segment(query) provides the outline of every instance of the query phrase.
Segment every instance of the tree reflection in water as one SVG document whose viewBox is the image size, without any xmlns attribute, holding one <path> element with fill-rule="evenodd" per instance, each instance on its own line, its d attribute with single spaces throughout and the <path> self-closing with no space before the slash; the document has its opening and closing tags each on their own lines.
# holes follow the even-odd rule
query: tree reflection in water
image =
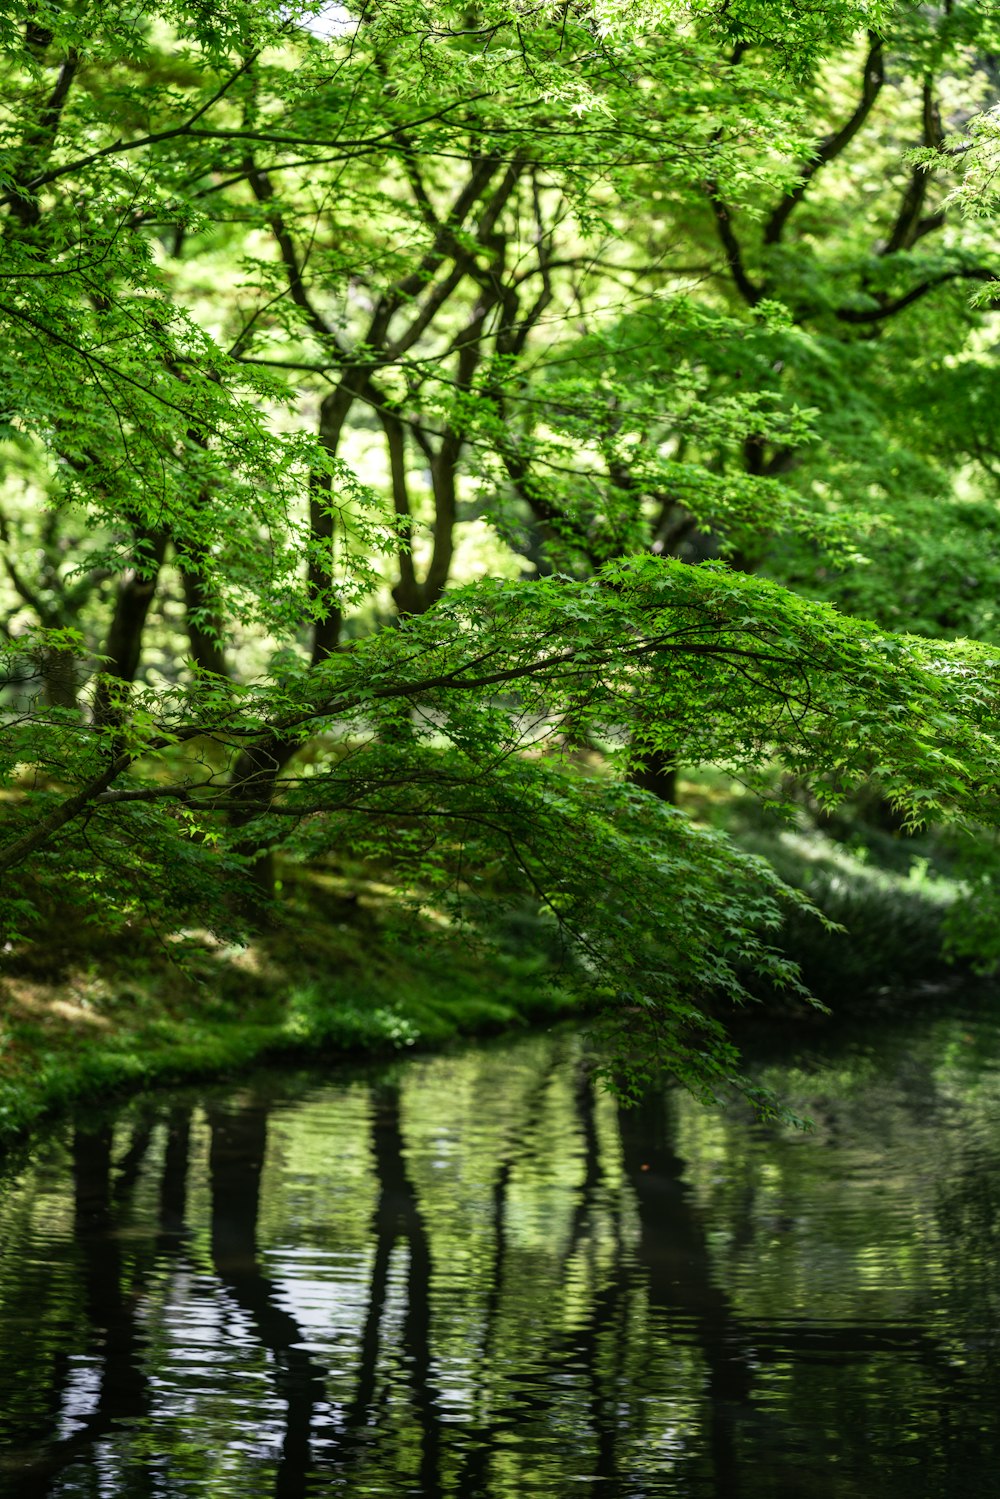
<svg viewBox="0 0 1000 1499">
<path fill-rule="evenodd" d="M 830 1127 L 805 1141 L 706 1116 L 672 1093 L 620 1114 L 591 1084 L 574 1037 L 554 1037 L 398 1065 L 371 1079 L 314 1085 L 271 1076 L 236 1092 L 143 1105 L 40 1146 L 35 1164 L 5 1180 L 0 1198 L 0 1488 L 5 1495 L 300 1496 L 338 1493 L 545 1499 L 585 1489 L 607 1496 L 858 1496 L 906 1490 L 911 1497 L 993 1491 L 998 1425 L 990 1372 L 997 1337 L 995 1171 L 1000 1143 L 994 1070 L 963 1068 L 964 1113 L 939 1109 L 932 1132 L 912 1090 L 913 1065 L 897 1088 L 889 1059 L 880 1082 L 816 1074 L 818 1111 Z M 925 1087 L 941 1101 L 955 1085 L 927 1039 Z"/>
</svg>

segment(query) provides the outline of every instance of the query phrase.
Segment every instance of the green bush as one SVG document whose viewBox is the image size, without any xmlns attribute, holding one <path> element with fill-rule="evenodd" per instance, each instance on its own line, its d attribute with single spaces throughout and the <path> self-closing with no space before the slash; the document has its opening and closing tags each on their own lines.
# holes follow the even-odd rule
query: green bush
<svg viewBox="0 0 1000 1499">
<path fill-rule="evenodd" d="M 841 1013 L 857 1002 L 869 1003 L 873 995 L 906 997 L 962 978 L 965 970 L 945 957 L 944 922 L 949 909 L 962 892 L 957 882 L 931 874 L 925 860 L 915 859 L 905 875 L 850 852 L 819 833 L 756 833 L 743 835 L 741 845 L 767 858 L 786 882 L 804 891 L 825 916 L 844 930 L 831 931 L 802 911 L 790 909 L 776 942 L 800 967 L 804 981 L 816 996 Z"/>
</svg>

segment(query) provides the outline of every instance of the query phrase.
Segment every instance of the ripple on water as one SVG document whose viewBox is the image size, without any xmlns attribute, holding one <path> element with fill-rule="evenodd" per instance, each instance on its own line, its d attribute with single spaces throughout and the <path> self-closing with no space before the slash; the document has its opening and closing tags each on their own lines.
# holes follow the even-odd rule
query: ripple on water
<svg viewBox="0 0 1000 1499">
<path fill-rule="evenodd" d="M 219 1499 L 341 1493 L 539 1499 L 592 1491 L 622 1499 L 865 1499 L 1000 1495 L 1000 1423 L 995 1378 L 1000 1347 L 1000 1031 L 992 1021 L 961 1016 L 927 1021 L 896 1038 L 776 1070 L 768 1079 L 817 1123 L 808 1137 L 704 1111 L 682 1095 L 662 1093 L 625 1116 L 590 1086 L 573 1036 L 540 1037 L 397 1065 L 381 1074 L 312 1083 L 279 1075 L 193 1101 L 167 1096 L 47 1141 L 34 1164 L 0 1181 L 0 1492 L 14 1496 L 108 1495 Z"/>
</svg>

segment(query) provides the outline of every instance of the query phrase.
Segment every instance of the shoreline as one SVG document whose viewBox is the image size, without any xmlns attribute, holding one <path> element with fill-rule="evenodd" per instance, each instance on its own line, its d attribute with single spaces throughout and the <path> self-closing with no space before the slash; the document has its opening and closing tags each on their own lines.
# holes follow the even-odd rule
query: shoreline
<svg viewBox="0 0 1000 1499">
<path fill-rule="evenodd" d="M 594 1011 L 571 988 L 541 925 L 498 906 L 498 932 L 487 942 L 448 926 L 437 912 L 402 917 L 386 886 L 370 881 L 312 875 L 286 882 L 291 897 L 276 923 L 244 943 L 227 945 L 201 930 L 165 940 L 139 926 L 113 936 L 53 922 L 43 939 L 7 954 L 8 972 L 0 977 L 0 1154 L 73 1105 L 190 1082 L 224 1079 L 257 1066 L 384 1058 L 550 1023 L 587 1019 Z M 815 992 L 832 1006 L 825 1014 L 780 994 L 759 993 L 759 1003 L 719 1015 L 740 1051 L 814 1045 L 846 1024 L 888 1022 L 968 990 L 997 1004 L 997 984 L 941 961 L 939 915 L 920 889 L 891 890 L 879 901 L 868 871 L 844 914 L 857 933 L 830 938 L 814 924 L 782 933 Z M 870 919 L 858 923 L 858 905 Z"/>
<path fill-rule="evenodd" d="M 259 1065 L 389 1056 L 528 1026 L 582 1017 L 588 1012 L 581 998 L 563 986 L 551 955 L 530 942 L 471 943 L 465 934 L 394 919 L 380 895 L 318 904 L 314 888 L 309 903 L 286 909 L 280 924 L 239 945 L 225 946 L 201 931 L 170 947 L 137 929 L 115 942 L 75 932 L 73 941 L 37 942 L 11 954 L 0 982 L 0 1153 L 71 1105 L 160 1086 L 225 1077 Z"/>
<path fill-rule="evenodd" d="M 22 1058 L 16 1067 L 0 1059 L 0 1156 L 38 1129 L 75 1106 L 187 1083 L 220 1080 L 259 1067 L 374 1059 L 440 1050 L 455 1041 L 470 1040 L 588 1016 L 579 999 L 555 988 L 548 991 L 527 985 L 521 1003 L 500 1002 L 470 993 L 460 1007 L 445 999 L 436 1009 L 425 1005 L 420 1027 L 407 1013 L 405 1004 L 393 1009 L 381 1003 L 366 1009 L 362 995 L 313 1003 L 308 1020 L 298 1012 L 281 1021 L 208 1020 L 196 1015 L 176 1018 L 172 1037 L 161 1024 L 159 1040 L 132 1030 L 79 1042 L 71 1051 L 62 1045 Z"/>
</svg>

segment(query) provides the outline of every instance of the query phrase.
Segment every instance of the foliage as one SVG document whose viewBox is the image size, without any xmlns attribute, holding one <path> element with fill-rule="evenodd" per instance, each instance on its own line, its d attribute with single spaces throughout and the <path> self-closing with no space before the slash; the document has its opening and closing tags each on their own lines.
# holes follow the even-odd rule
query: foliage
<svg viewBox="0 0 1000 1499">
<path fill-rule="evenodd" d="M 53 891 L 110 932 L 143 922 L 167 938 L 197 917 L 229 941 L 275 913 L 274 864 L 349 856 L 391 865 L 403 900 L 440 909 L 470 935 L 530 901 L 560 935 L 572 981 L 608 1005 L 609 1075 L 629 1097 L 659 1061 L 702 1096 L 745 1082 L 715 1012 L 748 997 L 747 975 L 804 993 L 775 936 L 783 911 L 811 906 L 767 866 L 642 788 L 677 763 L 714 763 L 768 794 L 777 762 L 829 809 L 867 778 L 910 830 L 940 817 L 970 828 L 997 823 L 997 664 L 991 594 L 998 529 L 987 335 L 997 271 L 988 218 L 954 230 L 961 85 L 986 104 L 997 24 L 976 5 L 763 4 L 459 8 L 389 0 L 361 11 L 227 2 L 211 11 L 179 1 L 168 7 L 83 6 L 7 13 L 2 45 L 0 356 L 5 391 L 0 535 L 5 569 L 3 844 L 5 940 L 29 940 Z"/>
</svg>

